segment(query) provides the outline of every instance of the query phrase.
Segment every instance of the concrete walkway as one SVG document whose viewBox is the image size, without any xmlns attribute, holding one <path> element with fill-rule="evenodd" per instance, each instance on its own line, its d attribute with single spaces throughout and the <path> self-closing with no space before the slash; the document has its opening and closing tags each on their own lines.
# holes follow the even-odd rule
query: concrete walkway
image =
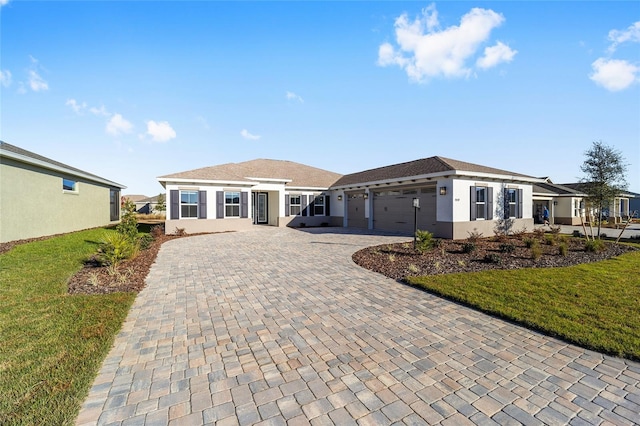
<svg viewBox="0 0 640 426">
<path fill-rule="evenodd" d="M 139 294 L 77 418 L 77 424 L 151 425 L 248 424 L 441 424 L 445 425 L 536 424 L 632 424 L 640 420 L 640 364 L 598 354 L 541 335 L 403 285 L 354 265 L 349 256 L 361 247 L 408 239 L 402 237 L 349 234 L 345 229 L 321 228 L 306 231 L 261 227 L 248 232 L 206 235 L 174 240 L 164 244 L 147 279 L 147 287 Z"/>
</svg>

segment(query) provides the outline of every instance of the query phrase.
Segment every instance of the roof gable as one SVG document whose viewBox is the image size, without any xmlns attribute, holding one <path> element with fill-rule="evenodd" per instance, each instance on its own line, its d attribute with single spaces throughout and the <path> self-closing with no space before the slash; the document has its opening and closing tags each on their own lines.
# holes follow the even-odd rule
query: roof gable
<svg viewBox="0 0 640 426">
<path fill-rule="evenodd" d="M 443 157 L 436 156 L 427 158 L 382 167 L 346 175 L 337 181 L 333 186 L 340 186 L 358 184 L 419 176 L 449 172 L 462 172 L 481 173 L 521 177 L 531 179 L 533 177 L 499 169 L 484 166 L 451 159 Z"/>
<path fill-rule="evenodd" d="M 157 179 L 168 182 L 172 179 L 188 179 L 214 181 L 229 181 L 253 183 L 261 179 L 270 180 L 274 179 L 286 181 L 286 187 L 324 188 L 328 188 L 343 175 L 337 173 L 290 161 L 266 159 L 257 159 L 239 163 L 229 163 L 161 176 Z"/>
</svg>

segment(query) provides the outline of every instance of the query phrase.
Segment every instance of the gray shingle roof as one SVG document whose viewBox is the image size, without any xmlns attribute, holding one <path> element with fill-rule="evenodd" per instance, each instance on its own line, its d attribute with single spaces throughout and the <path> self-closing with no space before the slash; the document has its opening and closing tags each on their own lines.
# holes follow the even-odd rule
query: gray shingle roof
<svg viewBox="0 0 640 426">
<path fill-rule="evenodd" d="M 508 171 L 441 157 L 435 156 L 427 158 L 382 167 L 346 175 L 339 179 L 333 186 L 340 186 L 357 184 L 403 178 L 447 172 L 461 171 L 504 175 L 528 178 L 534 177 Z"/>
<path fill-rule="evenodd" d="M 583 193 L 575 188 L 570 187 L 565 185 L 555 184 L 548 182 L 543 183 L 537 183 L 533 185 L 533 193 L 541 193 L 563 195 L 578 195 Z"/>
<path fill-rule="evenodd" d="M 98 182 L 121 188 L 126 188 L 125 186 L 85 171 L 51 159 L 21 148 L 3 141 L 0 141 L 0 152 L 16 154 L 20 158 L 28 162 L 44 167 L 65 171 L 65 172 L 75 176 L 82 177 Z"/>
<path fill-rule="evenodd" d="M 250 182 L 248 178 L 282 179 L 291 180 L 285 186 L 292 187 L 328 188 L 343 175 L 340 174 L 290 161 L 266 159 L 257 159 L 238 163 L 229 163 L 186 171 L 162 176 L 157 178 L 164 181 L 173 179 L 186 179 L 220 181 L 231 181 Z"/>
</svg>

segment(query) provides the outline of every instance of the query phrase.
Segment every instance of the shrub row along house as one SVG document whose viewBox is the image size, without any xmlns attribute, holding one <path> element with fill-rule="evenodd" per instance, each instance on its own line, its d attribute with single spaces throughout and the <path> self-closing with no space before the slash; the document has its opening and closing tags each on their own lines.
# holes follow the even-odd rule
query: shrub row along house
<svg viewBox="0 0 640 426">
<path fill-rule="evenodd" d="M 162 176 L 157 179 L 167 190 L 167 208 L 166 233 L 181 229 L 188 233 L 242 230 L 257 224 L 277 226 L 335 226 L 379 230 L 409 234 L 413 232 L 415 214 L 419 229 L 431 231 L 437 237 L 459 239 L 466 238 L 471 231 L 491 236 L 498 223 L 507 218 L 512 229 L 534 229 L 533 185 L 544 183 L 544 179 L 441 157 L 431 157 L 344 175 L 293 162 L 261 159 L 238 163 L 231 163 Z M 415 211 L 414 203 L 419 203 L 419 210 Z"/>
<path fill-rule="evenodd" d="M 0 141 L 0 243 L 63 233 L 113 224 L 120 220 L 120 191 L 126 187 L 120 184 Z"/>
</svg>

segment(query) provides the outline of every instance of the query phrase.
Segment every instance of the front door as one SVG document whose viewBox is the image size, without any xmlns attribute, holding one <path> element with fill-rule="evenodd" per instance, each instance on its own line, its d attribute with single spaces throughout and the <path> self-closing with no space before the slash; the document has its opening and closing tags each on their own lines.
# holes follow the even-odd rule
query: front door
<svg viewBox="0 0 640 426">
<path fill-rule="evenodd" d="M 256 223 L 261 224 L 268 224 L 268 194 L 263 192 L 257 193 L 256 214 Z"/>
</svg>

